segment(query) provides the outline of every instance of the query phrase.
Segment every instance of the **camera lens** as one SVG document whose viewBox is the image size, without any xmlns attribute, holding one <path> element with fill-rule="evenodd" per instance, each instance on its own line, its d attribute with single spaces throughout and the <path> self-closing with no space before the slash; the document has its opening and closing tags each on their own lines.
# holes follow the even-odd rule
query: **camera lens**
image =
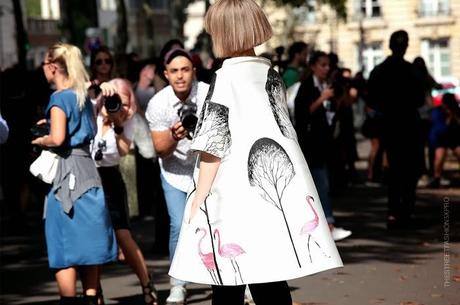
<svg viewBox="0 0 460 305">
<path fill-rule="evenodd" d="M 115 94 L 115 95 L 107 97 L 104 100 L 104 105 L 107 111 L 108 112 L 113 113 L 117 112 L 121 109 L 122 103 L 120 98 L 118 94 Z"/>
<path fill-rule="evenodd" d="M 192 114 L 185 116 L 182 121 L 182 124 L 185 129 L 189 132 L 193 132 L 194 131 L 198 120 L 196 116 Z"/>
<path fill-rule="evenodd" d="M 196 108 L 196 104 L 192 103 L 187 103 L 182 105 L 180 109 L 178 110 L 178 114 L 183 126 L 189 133 L 193 133 L 195 129 L 198 119 L 196 115 L 195 114 L 197 109 Z"/>
</svg>

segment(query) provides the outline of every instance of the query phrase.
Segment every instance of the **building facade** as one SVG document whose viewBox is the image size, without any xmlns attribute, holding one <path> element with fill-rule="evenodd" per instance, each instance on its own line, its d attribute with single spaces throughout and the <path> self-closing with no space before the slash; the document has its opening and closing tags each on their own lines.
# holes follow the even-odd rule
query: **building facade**
<svg viewBox="0 0 460 305">
<path fill-rule="evenodd" d="M 275 6 L 272 1 L 260 1 L 273 27 L 274 35 L 268 42 L 257 48 L 258 52 L 272 51 L 279 46 L 287 47 L 295 40 L 302 40 L 309 44 L 310 48 L 336 52 L 339 56 L 342 65 L 351 68 L 354 73 L 363 69 L 365 76 L 390 53 L 388 46 L 390 34 L 397 30 L 404 29 L 409 33 L 410 41 L 406 56 L 407 60 L 412 61 L 415 57 L 420 56 L 424 58 L 431 73 L 439 81 L 451 81 L 458 84 L 460 77 L 460 0 L 347 0 L 347 20 L 339 20 L 334 12 L 327 5 L 319 5 L 317 0 L 306 0 L 304 7 L 296 8 Z M 202 29 L 202 19 L 204 15 L 204 1 L 197 1 L 189 7 L 189 17 L 185 27 L 186 39 L 186 46 L 190 48 L 193 44 L 197 35 Z"/>
<path fill-rule="evenodd" d="M 397 30 L 403 29 L 409 33 L 409 47 L 406 54 L 406 59 L 411 61 L 418 56 L 423 57 L 432 75 L 439 81 L 451 81 L 458 84 L 460 77 L 460 0 L 348 0 L 347 5 L 347 11 L 348 17 L 346 22 L 337 20 L 334 13 L 326 8 L 317 8 L 297 26 L 295 35 L 297 39 L 301 39 L 322 50 L 335 52 L 339 55 L 342 65 L 349 67 L 355 72 L 363 70 L 366 75 L 391 52 L 388 47 L 390 34 Z M 310 1 L 315 7 L 315 1 Z"/>
</svg>

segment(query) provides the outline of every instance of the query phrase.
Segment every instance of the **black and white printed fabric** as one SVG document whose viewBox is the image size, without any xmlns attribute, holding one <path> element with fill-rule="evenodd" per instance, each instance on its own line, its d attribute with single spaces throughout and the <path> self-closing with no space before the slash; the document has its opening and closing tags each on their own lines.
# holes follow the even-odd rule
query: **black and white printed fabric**
<svg viewBox="0 0 460 305">
<path fill-rule="evenodd" d="M 191 282 L 216 285 L 236 285 L 287 280 L 342 266 L 342 262 L 330 233 L 309 169 L 298 144 L 295 131 L 289 119 L 285 87 L 278 73 L 272 69 L 269 60 L 259 57 L 238 57 L 225 60 L 221 69 L 217 71 L 202 109 L 191 149 L 205 152 L 221 158 L 221 163 L 209 195 L 194 218 L 189 222 L 191 204 L 198 179 L 198 166 L 195 170 L 193 184 L 190 189 L 180 236 L 170 271 L 172 277 Z"/>
</svg>

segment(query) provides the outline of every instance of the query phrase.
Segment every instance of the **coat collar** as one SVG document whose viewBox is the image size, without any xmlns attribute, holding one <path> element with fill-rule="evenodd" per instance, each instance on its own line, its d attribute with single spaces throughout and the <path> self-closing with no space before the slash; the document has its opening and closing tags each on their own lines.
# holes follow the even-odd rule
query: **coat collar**
<svg viewBox="0 0 460 305">
<path fill-rule="evenodd" d="M 271 61 L 268 59 L 263 57 L 257 56 L 243 56 L 239 57 L 234 57 L 226 59 L 223 63 L 223 67 L 242 63 L 262 63 L 271 66 Z"/>
</svg>

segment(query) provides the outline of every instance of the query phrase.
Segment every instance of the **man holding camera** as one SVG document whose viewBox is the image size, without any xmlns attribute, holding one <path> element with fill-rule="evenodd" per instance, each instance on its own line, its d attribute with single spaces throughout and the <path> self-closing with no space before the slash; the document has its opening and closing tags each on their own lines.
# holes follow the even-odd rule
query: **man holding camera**
<svg viewBox="0 0 460 305">
<path fill-rule="evenodd" d="M 190 53 L 183 49 L 177 48 L 168 52 L 165 56 L 164 62 L 166 69 L 164 73 L 170 84 L 156 94 L 150 101 L 147 108 L 146 115 L 150 128 L 154 146 L 158 156 L 161 170 L 161 180 L 170 221 L 169 254 L 172 261 L 178 240 L 186 202 L 187 191 L 192 181 L 193 171 L 197 157 L 189 152 L 194 129 L 197 120 L 197 116 L 206 97 L 209 85 L 195 80 L 195 71 Z M 186 291 L 184 282 L 171 278 L 171 291 L 166 301 L 169 304 L 181 304 L 185 302 Z"/>
</svg>

